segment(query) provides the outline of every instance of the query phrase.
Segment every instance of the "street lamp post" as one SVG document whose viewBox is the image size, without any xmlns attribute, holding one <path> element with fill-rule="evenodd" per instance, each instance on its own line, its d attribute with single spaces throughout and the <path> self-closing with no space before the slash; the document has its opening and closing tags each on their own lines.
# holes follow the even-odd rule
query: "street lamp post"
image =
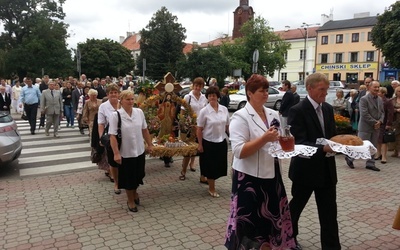
<svg viewBox="0 0 400 250">
<path fill-rule="evenodd" d="M 306 76 L 306 58 L 307 52 L 308 34 L 308 27 L 310 26 L 317 25 L 321 25 L 318 23 L 308 24 L 304 22 L 303 23 L 301 26 L 304 30 L 304 34 L 302 31 L 303 34 L 304 40 L 303 60 L 303 81 L 305 80 Z"/>
</svg>

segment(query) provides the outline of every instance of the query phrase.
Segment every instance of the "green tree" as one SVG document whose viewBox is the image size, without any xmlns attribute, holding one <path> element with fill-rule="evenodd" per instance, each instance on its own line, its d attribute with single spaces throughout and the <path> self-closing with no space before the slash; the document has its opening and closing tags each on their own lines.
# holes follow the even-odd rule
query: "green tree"
<svg viewBox="0 0 400 250">
<path fill-rule="evenodd" d="M 195 48 L 187 55 L 187 59 L 182 60 L 178 65 L 178 73 L 180 76 L 187 77 L 193 79 L 200 76 L 206 79 L 212 77 L 216 78 L 219 85 L 223 87 L 224 80 L 227 76 L 231 74 L 231 65 L 226 57 L 221 54 L 220 47 L 210 47 L 205 49 L 198 47 L 200 48 Z"/>
<path fill-rule="evenodd" d="M 68 74 L 72 72 L 73 63 L 71 57 L 71 53 L 67 48 L 66 40 L 68 36 L 67 30 L 68 25 L 63 22 L 65 15 L 62 8 L 64 0 L 53 1 L 43 0 L 30 1 L 28 0 L 0 0 L 0 19 L 4 26 L 5 31 L 0 34 L 0 47 L 4 52 L 5 63 L 4 74 L 9 77 L 14 74 L 21 76 L 29 75 L 34 76 L 42 76 L 42 69 L 45 74 L 56 76 Z"/>
<path fill-rule="evenodd" d="M 171 14 L 166 7 L 163 7 L 155 13 L 146 28 L 141 30 L 141 38 L 140 43 L 141 53 L 138 59 L 138 67 L 142 73 L 143 68 L 142 61 L 146 58 L 146 76 L 148 76 L 155 80 L 162 79 L 167 72 L 175 73 L 177 69 L 177 62 L 183 58 L 183 52 L 186 29 L 181 24 L 177 22 L 177 17 Z"/>
<path fill-rule="evenodd" d="M 400 28 L 400 2 L 398 1 L 391 5 L 383 14 L 378 16 L 376 25 L 373 27 L 371 35 L 372 35 L 372 44 L 376 47 L 382 51 L 382 55 L 385 56 L 385 60 L 390 63 L 391 67 L 400 68 Z"/>
<path fill-rule="evenodd" d="M 234 44 L 225 43 L 222 50 L 232 63 L 234 68 L 241 68 L 243 76 L 247 79 L 252 73 L 253 58 L 252 56 L 255 49 L 259 50 L 259 58 L 258 62 L 257 73 L 265 75 L 270 75 L 272 76 L 275 70 L 285 67 L 284 55 L 290 47 L 290 44 L 286 42 L 273 32 L 272 28 L 268 26 L 268 22 L 263 18 L 259 16 L 252 20 L 250 20 L 244 24 L 241 30 L 243 37 L 234 40 Z"/>
<path fill-rule="evenodd" d="M 108 75 L 113 76 L 118 76 L 128 74 L 132 71 L 135 65 L 134 60 L 131 55 L 129 50 L 117 42 L 106 39 L 101 40 L 97 39 L 87 39 L 85 43 L 77 44 L 81 54 L 81 65 L 82 73 L 86 74 L 89 78 L 100 77 L 104 77 Z"/>
</svg>

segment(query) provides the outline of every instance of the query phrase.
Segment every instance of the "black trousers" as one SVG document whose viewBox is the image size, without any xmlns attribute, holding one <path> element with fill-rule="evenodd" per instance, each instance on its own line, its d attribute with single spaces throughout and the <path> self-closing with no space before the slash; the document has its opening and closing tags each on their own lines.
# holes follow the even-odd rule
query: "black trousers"
<svg viewBox="0 0 400 250">
<path fill-rule="evenodd" d="M 29 105 L 27 104 L 24 105 L 24 109 L 26 114 L 27 115 L 30 126 L 30 131 L 33 132 L 35 131 L 36 127 L 36 123 L 38 107 L 38 103 L 37 103 Z"/>
<path fill-rule="evenodd" d="M 293 227 L 293 234 L 296 238 L 298 234 L 298 223 L 300 216 L 310 197 L 313 192 L 316 200 L 317 207 L 320 224 L 320 231 L 321 245 L 323 250 L 337 250 L 341 249 L 339 238 L 337 218 L 336 190 L 336 186 L 320 188 L 316 188 L 300 185 L 294 182 L 293 181 L 291 193 L 293 197 L 289 204 Z"/>
</svg>

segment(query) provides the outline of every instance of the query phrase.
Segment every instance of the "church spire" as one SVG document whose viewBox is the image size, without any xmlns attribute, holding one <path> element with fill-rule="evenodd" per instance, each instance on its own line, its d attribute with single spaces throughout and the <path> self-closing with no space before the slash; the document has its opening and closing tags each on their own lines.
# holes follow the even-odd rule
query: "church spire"
<svg viewBox="0 0 400 250">
<path fill-rule="evenodd" d="M 248 2 L 250 1 L 247 0 L 240 0 L 240 6 L 247 6 L 250 4 Z"/>
<path fill-rule="evenodd" d="M 234 26 L 232 34 L 232 38 L 234 39 L 240 37 L 242 37 L 240 30 L 244 23 L 251 19 L 253 19 L 255 13 L 254 13 L 253 9 L 249 4 L 249 0 L 240 0 L 239 4 L 241 4 L 235 9 L 234 14 Z"/>
</svg>

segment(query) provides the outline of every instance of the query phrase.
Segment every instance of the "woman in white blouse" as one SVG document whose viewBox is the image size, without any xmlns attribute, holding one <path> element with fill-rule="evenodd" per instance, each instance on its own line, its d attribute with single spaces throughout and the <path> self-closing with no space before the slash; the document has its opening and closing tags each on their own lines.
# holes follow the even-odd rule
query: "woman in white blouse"
<svg viewBox="0 0 400 250">
<path fill-rule="evenodd" d="M 107 88 L 107 96 L 108 100 L 99 106 L 98 115 L 98 132 L 99 138 L 104 134 L 105 129 L 107 131 L 109 123 L 109 119 L 113 112 L 118 109 L 119 101 L 119 87 L 115 84 L 110 84 Z M 118 165 L 111 156 L 112 154 L 106 150 L 104 154 L 103 160 L 98 164 L 99 168 L 105 171 L 105 175 L 109 177 L 111 182 L 114 182 L 114 194 L 119 194 L 122 192 L 118 188 Z M 106 159 L 104 162 L 104 157 Z"/>
<path fill-rule="evenodd" d="M 144 140 L 147 144 L 147 149 L 150 153 L 152 150 L 152 143 L 143 111 L 141 109 L 133 107 L 134 103 L 134 92 L 127 90 L 123 90 L 120 95 L 120 100 L 121 108 L 116 112 L 113 113 L 110 118 L 110 128 L 109 126 L 110 142 L 114 155 L 114 161 L 120 164 L 118 172 L 118 189 L 126 189 L 128 210 L 132 212 L 137 212 L 138 210 L 136 206 L 140 204 L 139 196 L 137 192 L 138 185 L 143 185 L 143 179 L 145 175 L 145 149 Z M 121 119 L 121 142 L 119 147 L 116 137 L 118 133 L 118 112 Z"/>
<path fill-rule="evenodd" d="M 246 96 L 248 101 L 244 107 L 232 115 L 230 126 L 230 137 L 233 159 L 233 167 L 231 206 L 227 229 L 225 246 L 229 249 L 295 249 L 296 245 L 293 233 L 288 201 L 282 178 L 279 160 L 271 156 L 268 152 L 271 143 L 277 141 L 279 135 L 277 129 L 280 123 L 278 113 L 263 106 L 268 99 L 269 82 L 261 75 L 253 74 L 248 80 L 245 87 Z"/>
<path fill-rule="evenodd" d="M 197 120 L 197 127 L 198 149 L 200 153 L 199 159 L 201 172 L 207 179 L 209 187 L 209 194 L 216 199 L 220 195 L 216 192 L 215 185 L 215 180 L 223 176 L 227 176 L 227 168 L 228 164 L 227 159 L 227 154 L 228 146 L 225 138 L 225 134 L 229 134 L 229 113 L 226 107 L 218 103 L 218 99 L 220 98 L 220 93 L 218 87 L 214 86 L 210 86 L 207 90 L 205 95 L 209 103 L 207 106 L 200 110 Z"/>
<path fill-rule="evenodd" d="M 18 112 L 19 104 L 20 103 L 18 103 L 22 87 L 20 87 L 20 83 L 19 80 L 16 80 L 15 84 L 12 88 L 12 103 L 11 105 L 15 112 L 17 113 L 21 113 L 19 112 Z"/>
<path fill-rule="evenodd" d="M 198 77 L 193 80 L 192 89 L 192 91 L 187 95 L 183 99 L 190 105 L 193 110 L 193 112 L 197 115 L 199 114 L 200 110 L 206 106 L 208 102 L 207 99 L 204 94 L 201 93 L 201 91 L 204 87 L 204 83 L 205 83 L 204 79 L 202 77 Z M 193 157 L 184 157 L 182 163 L 182 167 L 181 174 L 179 178 L 181 180 L 185 180 L 185 177 L 187 169 L 190 161 L 190 170 L 194 172 L 195 171 L 194 164 L 195 156 L 191 156 Z M 200 182 L 203 183 L 207 184 L 206 178 L 201 173 Z M 182 107 L 182 111 L 180 111 L 185 113 L 183 105 Z"/>
</svg>

